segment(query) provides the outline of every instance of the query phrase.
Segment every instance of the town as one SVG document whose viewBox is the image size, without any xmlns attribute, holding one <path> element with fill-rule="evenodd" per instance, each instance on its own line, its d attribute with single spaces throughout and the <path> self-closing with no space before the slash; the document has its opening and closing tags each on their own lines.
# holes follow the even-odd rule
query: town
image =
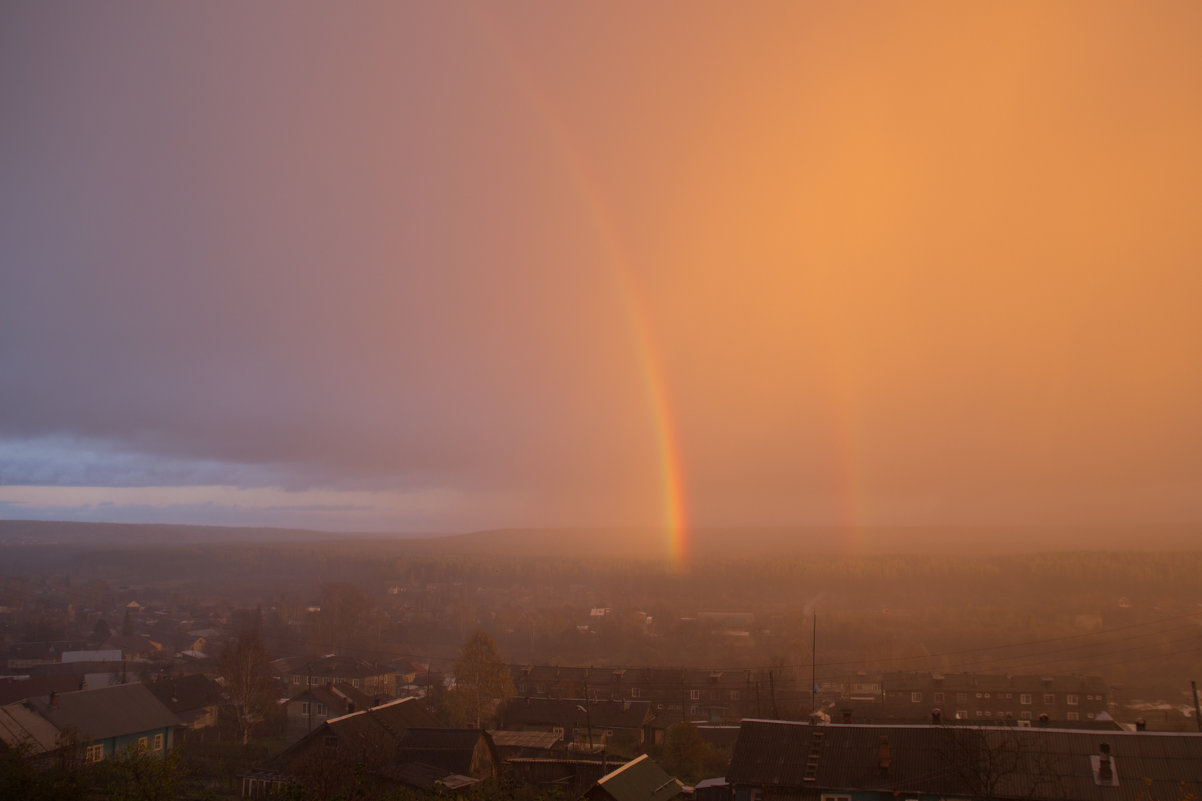
<svg viewBox="0 0 1202 801">
<path fill-rule="evenodd" d="M 56 797 L 120 788 L 136 797 L 394 798 L 428 795 L 640 799 L 690 795 L 701 801 L 909 794 L 965 798 L 1082 798 L 1109 787 L 1165 799 L 1198 784 L 1202 739 L 1187 680 L 1198 649 L 1197 555 L 1176 553 L 960 556 L 954 563 L 917 556 L 850 560 L 821 554 L 774 575 L 765 565 L 713 556 L 682 576 L 652 562 L 627 559 L 601 564 L 555 554 L 545 563 L 447 544 L 343 540 L 105 546 L 103 559 L 88 542 L 19 540 L 9 526 L 10 570 L 0 580 L 5 656 L 0 692 L 6 797 L 31 797 L 51 786 Z M 1030 600 L 1057 613 L 1026 616 L 1005 588 L 1019 570 L 1042 572 L 1053 589 Z M 950 608 L 974 572 L 976 604 Z M 884 601 L 917 583 L 905 604 Z M 1072 578 L 1086 562 L 1093 570 L 1085 582 Z"/>
</svg>

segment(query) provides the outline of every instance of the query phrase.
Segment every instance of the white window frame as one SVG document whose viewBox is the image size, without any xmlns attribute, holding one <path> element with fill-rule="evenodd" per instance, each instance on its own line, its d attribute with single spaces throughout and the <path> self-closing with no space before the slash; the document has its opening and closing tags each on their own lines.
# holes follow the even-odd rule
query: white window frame
<svg viewBox="0 0 1202 801">
<path fill-rule="evenodd" d="M 161 752 L 164 747 L 164 736 L 161 732 L 154 735 L 152 749 L 157 752 Z"/>
<path fill-rule="evenodd" d="M 85 763 L 95 763 L 103 761 L 104 757 L 104 748 L 103 744 L 88 745 L 85 750 Z"/>
</svg>

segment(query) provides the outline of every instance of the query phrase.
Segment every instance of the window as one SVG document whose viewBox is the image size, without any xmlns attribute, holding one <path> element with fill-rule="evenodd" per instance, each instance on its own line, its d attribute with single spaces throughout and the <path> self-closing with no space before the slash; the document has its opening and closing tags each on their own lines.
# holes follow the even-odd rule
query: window
<svg viewBox="0 0 1202 801">
<path fill-rule="evenodd" d="M 1020 712 L 1020 720 L 1031 720 L 1032 714 L 1030 710 L 1024 710 Z"/>
<path fill-rule="evenodd" d="M 730 693 L 730 699 L 733 701 L 739 701 L 741 697 L 739 690 L 732 690 Z"/>
<path fill-rule="evenodd" d="M 692 689 L 694 690 L 690 690 L 690 700 L 700 700 L 700 691 L 696 689 Z"/>
<path fill-rule="evenodd" d="M 136 742 L 137 753 L 145 753 L 148 748 L 148 738 L 144 737 L 140 737 Z"/>
<path fill-rule="evenodd" d="M 162 733 L 154 734 L 153 745 L 153 751 L 162 751 L 164 744 L 164 738 Z"/>
<path fill-rule="evenodd" d="M 1079 702 L 1079 696 L 1076 694 L 1066 694 L 1066 703 L 1069 705 L 1077 705 Z"/>
<path fill-rule="evenodd" d="M 956 692 L 956 701 L 959 703 L 966 703 L 968 700 L 968 692 Z"/>
<path fill-rule="evenodd" d="M 849 795 L 821 794 L 821 801 L 851 801 L 851 796 Z"/>
<path fill-rule="evenodd" d="M 320 716 L 328 716 L 329 712 L 326 706 L 322 703 L 315 703 L 315 713 Z"/>
<path fill-rule="evenodd" d="M 352 682 L 352 686 L 357 689 L 360 688 L 360 680 L 358 679 L 353 679 Z"/>
<path fill-rule="evenodd" d="M 990 693 L 987 692 L 983 694 L 983 697 L 987 699 L 990 698 Z"/>
<path fill-rule="evenodd" d="M 1029 693 L 1024 693 L 1020 695 L 1020 703 L 1026 705 L 1030 705 L 1032 702 L 1032 695 Z"/>
<path fill-rule="evenodd" d="M 301 679 L 302 677 L 298 674 L 294 674 L 292 677 L 292 684 L 297 685 L 301 684 Z"/>
<path fill-rule="evenodd" d="M 301 702 L 301 714 L 306 715 L 310 713 L 310 702 Z"/>
<path fill-rule="evenodd" d="M 976 717 L 978 717 L 978 718 L 983 716 L 983 711 L 979 709 L 975 711 Z"/>
<path fill-rule="evenodd" d="M 955 719 L 959 720 L 963 720 L 968 719 L 968 714 L 967 710 L 957 710 L 955 714 Z"/>
<path fill-rule="evenodd" d="M 940 704 L 944 702 L 944 692 L 933 692 L 933 701 Z"/>
<path fill-rule="evenodd" d="M 104 756 L 104 748 L 102 744 L 88 746 L 85 751 L 85 763 L 94 763 L 102 761 Z"/>
<path fill-rule="evenodd" d="M 979 699 L 982 698 L 982 694 L 981 692 L 977 692 L 975 697 Z"/>
<path fill-rule="evenodd" d="M 1043 694 L 1043 704 L 1051 705 L 1055 703 L 1055 694 Z"/>
<path fill-rule="evenodd" d="M 922 693 L 918 691 L 913 691 L 915 692 L 911 692 L 911 702 L 916 703 L 920 703 L 922 700 Z"/>
<path fill-rule="evenodd" d="M 632 699 L 640 699 L 640 689 L 636 687 L 632 687 L 630 691 Z"/>
<path fill-rule="evenodd" d="M 1069 711 L 1066 715 L 1067 720 L 1074 721 L 1078 721 L 1080 718 L 1078 712 L 1074 711 Z"/>
<path fill-rule="evenodd" d="M 694 715 L 698 715 L 700 712 L 700 706 L 695 704 L 690 706 L 689 710 L 689 714 Z"/>
<path fill-rule="evenodd" d="M 985 716 L 988 717 L 992 717 L 993 714 L 992 711 L 987 710 L 986 712 L 985 710 Z"/>
<path fill-rule="evenodd" d="M 564 737 L 564 731 L 563 727 L 552 727 L 552 733 L 561 739 Z"/>
</svg>

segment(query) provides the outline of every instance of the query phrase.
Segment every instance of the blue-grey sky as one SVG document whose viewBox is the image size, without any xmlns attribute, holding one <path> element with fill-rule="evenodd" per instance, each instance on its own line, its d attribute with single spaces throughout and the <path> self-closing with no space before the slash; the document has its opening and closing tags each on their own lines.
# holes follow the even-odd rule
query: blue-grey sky
<svg viewBox="0 0 1202 801">
<path fill-rule="evenodd" d="M 0 517 L 281 525 L 360 530 L 447 530 L 514 525 L 1182 521 L 1202 520 L 1202 270 L 1202 56 L 1197 3 L 835 4 L 682 5 L 513 3 L 190 4 L 10 2 L 0 18 Z"/>
</svg>

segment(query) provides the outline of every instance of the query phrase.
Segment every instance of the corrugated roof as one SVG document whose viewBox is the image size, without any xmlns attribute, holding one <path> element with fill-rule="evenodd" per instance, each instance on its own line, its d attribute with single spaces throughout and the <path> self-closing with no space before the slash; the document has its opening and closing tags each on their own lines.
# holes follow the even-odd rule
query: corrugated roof
<svg viewBox="0 0 1202 801">
<path fill-rule="evenodd" d="M 533 731 L 524 731 L 526 732 L 490 730 L 489 733 L 498 748 L 522 748 L 551 749 L 563 739 L 553 732 Z"/>
<path fill-rule="evenodd" d="M 829 791 L 869 790 L 968 797 L 1021 798 L 1063 801 L 1070 799 L 1104 799 L 1135 801 L 1150 787 L 1150 798 L 1179 797 L 1180 787 L 1195 793 L 1202 793 L 1202 735 L 1081 731 L 1031 728 L 979 728 L 932 726 L 809 725 L 776 721 L 744 720 L 727 777 L 734 784 Z M 1092 758 L 1099 756 L 1103 744 L 1109 745 L 1113 768 L 1119 779 L 1118 786 L 1100 786 L 1095 780 Z"/>
<path fill-rule="evenodd" d="M 28 747 L 33 754 L 47 753 L 56 749 L 59 732 L 52 724 L 20 702 L 0 707 L 0 740 L 12 747 Z"/>
</svg>

